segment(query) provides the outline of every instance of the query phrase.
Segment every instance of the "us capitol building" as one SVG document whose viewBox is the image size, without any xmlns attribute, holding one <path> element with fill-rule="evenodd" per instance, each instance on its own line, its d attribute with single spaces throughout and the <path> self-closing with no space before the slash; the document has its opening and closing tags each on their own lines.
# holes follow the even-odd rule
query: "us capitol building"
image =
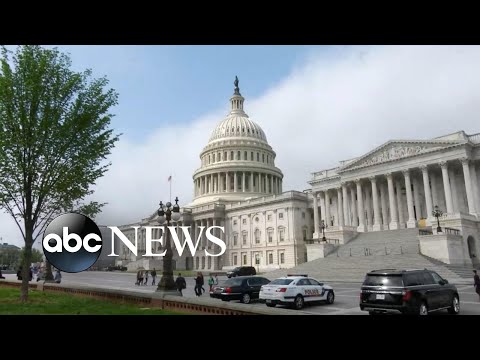
<svg viewBox="0 0 480 360">
<path fill-rule="evenodd" d="M 318 257 L 328 247 L 342 246 L 352 240 L 360 233 L 420 228 L 430 236 L 422 237 L 424 254 L 447 263 L 477 264 L 476 256 L 480 237 L 480 191 L 479 186 L 480 134 L 468 135 L 462 131 L 429 140 L 392 140 L 357 158 L 341 161 L 336 168 L 313 172 L 308 190 L 282 192 L 283 172 L 275 166 L 276 155 L 261 127 L 249 118 L 244 109 L 244 100 L 236 79 L 234 93 L 230 100 L 232 110 L 214 129 L 207 144 L 200 154 L 201 165 L 193 174 L 193 201 L 181 209 L 182 217 L 176 226 L 191 226 L 192 241 L 198 238 L 198 226 L 224 226 L 226 233 L 215 233 L 227 244 L 227 251 L 220 257 L 205 257 L 205 248 L 218 253 L 219 249 L 203 236 L 193 258 L 187 248 L 182 256 L 174 255 L 175 268 L 204 271 L 227 270 L 241 265 L 255 266 L 260 272 L 283 268 L 289 268 Z M 134 256 L 123 244 L 117 262 L 130 268 L 161 269 L 162 259 L 145 257 L 145 229 L 138 234 L 138 256 Z M 131 241 L 135 241 L 133 226 L 158 226 L 156 211 L 151 217 L 119 227 Z M 436 204 L 444 212 L 439 219 L 441 227 L 451 230 L 436 234 L 437 219 L 432 216 Z M 161 246 L 155 241 L 153 252 L 159 252 Z M 182 231 L 178 229 L 180 240 L 184 241 Z M 159 238 L 159 231 L 154 231 L 153 238 Z"/>
</svg>

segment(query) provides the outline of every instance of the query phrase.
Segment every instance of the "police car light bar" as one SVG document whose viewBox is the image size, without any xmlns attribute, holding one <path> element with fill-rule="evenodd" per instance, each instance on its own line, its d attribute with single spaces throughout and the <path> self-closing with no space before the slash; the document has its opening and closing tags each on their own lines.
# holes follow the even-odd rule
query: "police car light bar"
<svg viewBox="0 0 480 360">
<path fill-rule="evenodd" d="M 308 275 L 306 274 L 288 274 L 287 277 L 308 277 Z"/>
</svg>

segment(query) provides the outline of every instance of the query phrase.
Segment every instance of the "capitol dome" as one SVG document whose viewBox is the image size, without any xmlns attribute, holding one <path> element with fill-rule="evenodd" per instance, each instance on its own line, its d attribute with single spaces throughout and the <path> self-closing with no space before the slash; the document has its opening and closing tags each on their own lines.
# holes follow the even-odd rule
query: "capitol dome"
<svg viewBox="0 0 480 360">
<path fill-rule="evenodd" d="M 194 204 L 220 200 L 227 201 L 240 201 L 250 197 L 278 194 L 282 192 L 282 184 L 283 174 L 275 165 L 276 154 L 268 143 L 265 133 L 257 123 L 251 120 L 244 110 L 244 99 L 238 86 L 238 80 L 236 77 L 234 93 L 230 100 L 231 110 L 224 120 L 217 124 L 211 135 L 207 144 L 200 155 L 201 167 L 193 173 L 194 187 Z"/>
</svg>

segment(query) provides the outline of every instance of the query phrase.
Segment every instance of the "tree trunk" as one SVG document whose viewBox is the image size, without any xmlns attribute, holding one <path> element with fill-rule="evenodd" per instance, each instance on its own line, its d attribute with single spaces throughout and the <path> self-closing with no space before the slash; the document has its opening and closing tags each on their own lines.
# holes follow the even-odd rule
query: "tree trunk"
<svg viewBox="0 0 480 360">
<path fill-rule="evenodd" d="M 28 300 L 28 295 L 30 276 L 30 269 L 32 253 L 32 249 L 33 241 L 32 237 L 33 233 L 33 225 L 31 221 L 25 221 L 25 245 L 22 264 L 22 283 L 21 288 L 20 301 L 25 302 Z"/>
<path fill-rule="evenodd" d="M 45 260 L 46 267 L 45 272 L 45 281 L 53 281 L 54 279 L 52 272 L 51 264 L 50 264 L 48 260 Z"/>
</svg>

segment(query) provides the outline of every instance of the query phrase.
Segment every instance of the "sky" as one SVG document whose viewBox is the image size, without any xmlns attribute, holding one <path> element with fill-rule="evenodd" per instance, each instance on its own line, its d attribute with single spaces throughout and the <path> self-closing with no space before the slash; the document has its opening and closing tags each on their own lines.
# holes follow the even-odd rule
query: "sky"
<svg viewBox="0 0 480 360">
<path fill-rule="evenodd" d="M 96 219 L 97 224 L 118 225 L 135 222 L 153 213 L 161 200 L 169 201 L 168 177 L 172 175 L 172 197 L 179 196 L 181 207 L 192 201 L 193 187 L 192 173 L 200 166 L 199 155 L 214 128 L 228 114 L 235 75 L 239 78 L 240 91 L 245 98 L 244 108 L 250 118 L 261 126 L 276 154 L 276 164 L 284 173 L 283 191 L 308 189 L 312 172 L 337 166 L 339 161 L 359 156 L 390 140 L 427 139 L 462 130 L 470 134 L 480 132 L 480 66 L 480 47 L 476 46 L 58 46 L 61 51 L 70 53 L 75 70 L 91 68 L 95 77 L 106 76 L 110 81 L 109 85 L 119 92 L 119 104 L 111 110 L 115 115 L 110 126 L 121 136 L 109 159 L 112 163 L 109 171 L 97 182 L 92 200 L 108 203 Z M 22 245 L 23 241 L 14 221 L 6 214 L 0 214 L 0 236 L 4 242 Z"/>
</svg>

